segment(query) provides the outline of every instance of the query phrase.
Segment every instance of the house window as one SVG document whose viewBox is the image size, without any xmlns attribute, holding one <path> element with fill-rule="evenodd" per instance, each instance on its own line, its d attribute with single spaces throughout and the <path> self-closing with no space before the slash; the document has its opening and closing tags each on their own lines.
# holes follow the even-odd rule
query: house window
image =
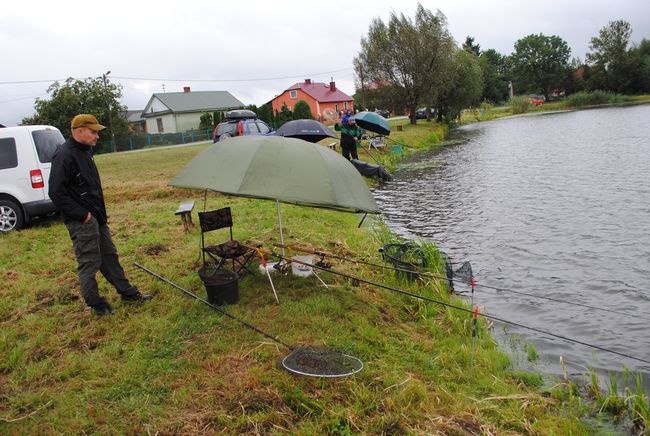
<svg viewBox="0 0 650 436">
<path fill-rule="evenodd" d="M 162 118 L 157 118 L 156 121 L 157 123 L 158 133 L 163 133 L 164 131 Z"/>
<path fill-rule="evenodd" d="M 290 98 L 292 99 L 296 99 L 297 97 L 297 90 L 291 90 L 290 93 Z"/>
<path fill-rule="evenodd" d="M 347 110 L 348 108 L 348 102 L 344 102 L 344 109 Z"/>
<path fill-rule="evenodd" d="M 339 110 L 339 105 L 337 102 L 335 105 L 335 110 L 338 114 Z"/>
</svg>

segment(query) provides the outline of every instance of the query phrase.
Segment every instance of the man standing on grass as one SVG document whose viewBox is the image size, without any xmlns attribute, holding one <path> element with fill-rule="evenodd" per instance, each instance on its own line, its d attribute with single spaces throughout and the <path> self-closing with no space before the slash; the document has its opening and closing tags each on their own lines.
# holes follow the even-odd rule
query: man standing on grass
<svg viewBox="0 0 650 436">
<path fill-rule="evenodd" d="M 351 116 L 347 119 L 347 123 L 340 126 L 335 123 L 335 130 L 341 132 L 340 143 L 343 157 L 350 160 L 350 156 L 354 159 L 358 159 L 357 144 L 361 137 L 361 130 L 356 124 L 355 117 Z"/>
<path fill-rule="evenodd" d="M 99 315 L 112 314 L 113 310 L 107 301 L 99 295 L 96 274 L 99 270 L 116 289 L 123 301 L 135 301 L 140 302 L 151 299 L 150 295 L 143 294 L 134 286 L 130 284 L 120 264 L 107 222 L 107 217 L 100 177 L 94 161 L 92 148 L 96 145 L 99 136 L 98 132 L 105 128 L 91 114 L 80 114 L 73 118 L 71 124 L 72 137 L 59 147 L 53 157 L 49 181 L 49 196 L 61 213 L 71 238 L 78 263 L 78 273 L 82 295 L 86 304 Z"/>
</svg>

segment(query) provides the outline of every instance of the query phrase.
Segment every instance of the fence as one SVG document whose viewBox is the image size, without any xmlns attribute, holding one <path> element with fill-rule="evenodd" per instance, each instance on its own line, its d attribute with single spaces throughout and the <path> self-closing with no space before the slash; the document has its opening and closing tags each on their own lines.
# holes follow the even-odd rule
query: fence
<svg viewBox="0 0 650 436">
<path fill-rule="evenodd" d="M 190 130 L 185 132 L 157 134 L 136 133 L 131 135 L 121 137 L 119 136 L 115 138 L 115 145 L 110 138 L 102 141 L 98 141 L 94 151 L 95 154 L 110 153 L 116 151 L 124 151 L 171 145 L 184 144 L 202 141 L 212 141 L 213 130 Z"/>
</svg>

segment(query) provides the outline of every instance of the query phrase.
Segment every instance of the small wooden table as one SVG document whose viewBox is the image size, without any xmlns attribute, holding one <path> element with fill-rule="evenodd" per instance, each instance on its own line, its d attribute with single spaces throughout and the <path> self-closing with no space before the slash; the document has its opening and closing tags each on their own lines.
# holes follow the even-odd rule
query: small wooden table
<svg viewBox="0 0 650 436">
<path fill-rule="evenodd" d="M 177 210 L 176 209 L 175 215 L 180 215 L 183 225 L 185 232 L 189 232 L 189 228 L 195 226 L 192 222 L 191 213 L 193 209 L 195 204 L 195 200 L 187 200 L 189 201 L 182 202 Z"/>
</svg>

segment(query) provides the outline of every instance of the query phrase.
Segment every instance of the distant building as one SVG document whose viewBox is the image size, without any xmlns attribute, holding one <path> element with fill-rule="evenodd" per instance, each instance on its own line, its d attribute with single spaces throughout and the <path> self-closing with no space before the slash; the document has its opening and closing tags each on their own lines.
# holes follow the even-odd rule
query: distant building
<svg viewBox="0 0 650 436">
<path fill-rule="evenodd" d="M 353 102 L 353 98 L 336 88 L 336 83 L 332 80 L 329 84 L 317 82 L 313 82 L 308 78 L 304 82 L 300 82 L 293 85 L 284 91 L 270 102 L 274 113 L 281 111 L 282 106 L 286 104 L 289 109 L 294 110 L 295 105 L 298 101 L 303 100 L 309 105 L 313 116 L 320 121 L 334 123 L 340 118 L 340 113 L 344 110 L 349 110 L 354 111 Z"/>
<path fill-rule="evenodd" d="M 127 122 L 129 127 L 129 131 L 136 133 L 146 133 L 146 120 L 142 116 L 143 110 L 127 110 L 123 115 Z"/>
<path fill-rule="evenodd" d="M 151 134 L 160 133 L 172 133 L 181 132 L 198 128 L 201 115 L 206 112 L 211 113 L 219 111 L 225 111 L 243 107 L 244 104 L 227 91 L 205 91 L 191 92 L 190 87 L 184 87 L 184 92 L 164 93 L 154 93 L 142 112 L 145 123 L 146 132 Z"/>
</svg>

